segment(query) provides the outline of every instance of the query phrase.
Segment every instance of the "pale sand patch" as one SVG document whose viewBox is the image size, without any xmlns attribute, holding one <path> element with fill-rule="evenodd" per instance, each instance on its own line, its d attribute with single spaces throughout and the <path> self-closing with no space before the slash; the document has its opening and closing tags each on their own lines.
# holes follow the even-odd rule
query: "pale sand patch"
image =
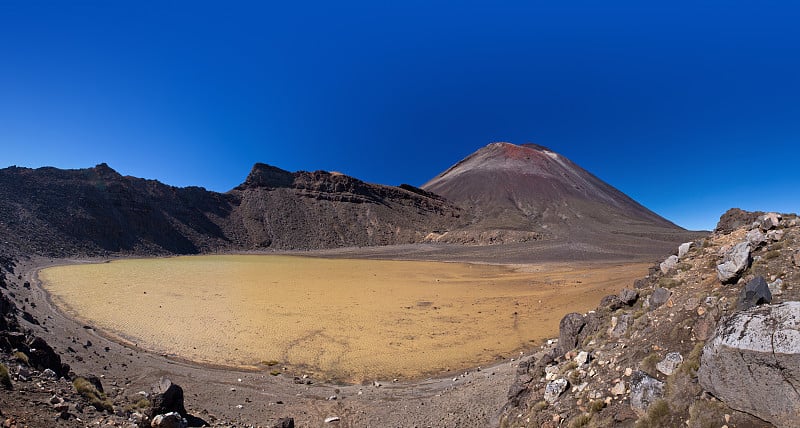
<svg viewBox="0 0 800 428">
<path fill-rule="evenodd" d="M 123 260 L 107 263 L 60 266 L 41 270 L 38 275 L 55 303 L 65 312 L 119 338 L 146 349 L 204 363 L 256 367 L 266 360 L 331 379 L 351 381 L 397 377 L 407 378 L 483 365 L 557 335 L 559 319 L 567 312 L 593 310 L 602 296 L 616 292 L 647 272 L 648 264 L 581 265 L 547 264 L 509 267 L 505 266 L 434 262 L 335 259 L 266 255 L 229 255 Z"/>
</svg>

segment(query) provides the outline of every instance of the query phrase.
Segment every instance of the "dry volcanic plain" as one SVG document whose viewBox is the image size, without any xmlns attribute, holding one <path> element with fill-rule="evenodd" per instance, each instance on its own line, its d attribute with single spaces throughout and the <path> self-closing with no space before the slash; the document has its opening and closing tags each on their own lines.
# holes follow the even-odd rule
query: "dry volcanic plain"
<svg viewBox="0 0 800 428">
<path fill-rule="evenodd" d="M 208 255 L 150 259 L 126 259 L 103 263 L 72 264 L 42 269 L 38 275 L 55 305 L 69 315 L 130 346 L 197 363 L 270 371 L 276 366 L 288 373 L 338 382 L 355 383 L 389 378 L 414 379 L 489 365 L 540 343 L 557 334 L 559 321 L 566 311 L 584 312 L 595 307 L 600 298 L 644 275 L 649 264 L 595 264 L 584 266 L 574 264 L 498 265 L 412 261 L 322 258 L 276 255 Z"/>
</svg>

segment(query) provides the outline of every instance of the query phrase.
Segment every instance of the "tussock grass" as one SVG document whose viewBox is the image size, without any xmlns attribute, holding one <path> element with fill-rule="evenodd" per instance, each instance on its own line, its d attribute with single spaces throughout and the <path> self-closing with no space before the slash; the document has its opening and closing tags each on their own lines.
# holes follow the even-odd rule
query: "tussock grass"
<svg viewBox="0 0 800 428">
<path fill-rule="evenodd" d="M 29 358 L 25 353 L 21 351 L 18 351 L 13 354 L 14 359 L 18 362 L 23 364 L 30 367 Z"/>
<path fill-rule="evenodd" d="M 107 411 L 113 413 L 113 405 L 110 399 L 103 393 L 98 391 L 94 385 L 86 379 L 82 377 L 78 377 L 73 381 L 73 385 L 77 392 L 93 406 L 99 411 Z"/>
<path fill-rule="evenodd" d="M 0 385 L 7 389 L 12 389 L 13 387 L 10 377 L 8 369 L 5 365 L 0 363 Z"/>
</svg>

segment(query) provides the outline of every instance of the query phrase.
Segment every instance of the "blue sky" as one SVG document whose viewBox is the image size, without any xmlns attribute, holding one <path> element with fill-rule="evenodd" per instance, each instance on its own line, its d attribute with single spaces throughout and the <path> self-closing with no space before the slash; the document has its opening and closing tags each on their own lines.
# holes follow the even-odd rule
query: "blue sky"
<svg viewBox="0 0 800 428">
<path fill-rule="evenodd" d="M 264 162 L 290 170 L 336 170 L 370 182 L 419 185 L 491 141 L 532 142 L 550 147 L 680 226 L 711 229 L 721 213 L 730 207 L 797 212 L 800 200 L 800 8 L 791 2 L 594 2 L 462 2 L 406 1 L 396 6 L 379 5 L 386 2 L 133 2 L 47 2 L 26 0 L 0 2 L 0 166 L 87 168 L 103 161 L 124 174 L 157 179 L 176 186 L 198 185 L 223 192 L 242 182 L 254 162 Z"/>
</svg>

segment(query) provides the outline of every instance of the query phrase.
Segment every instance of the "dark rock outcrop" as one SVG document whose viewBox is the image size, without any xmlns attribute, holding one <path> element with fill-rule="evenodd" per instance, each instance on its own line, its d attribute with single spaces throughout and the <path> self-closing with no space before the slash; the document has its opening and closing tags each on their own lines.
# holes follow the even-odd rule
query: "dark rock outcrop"
<svg viewBox="0 0 800 428">
<path fill-rule="evenodd" d="M 744 286 L 737 302 L 737 309 L 741 310 L 745 310 L 758 305 L 770 303 L 772 300 L 772 296 L 768 284 L 763 276 L 757 276 L 749 281 Z"/>
<path fill-rule="evenodd" d="M 61 358 L 45 340 L 40 337 L 34 337 L 26 344 L 28 352 L 24 352 L 28 355 L 30 365 L 39 370 L 51 369 L 58 377 L 67 377 L 70 369 L 68 364 L 62 363 Z"/>
<path fill-rule="evenodd" d="M 183 417 L 187 417 L 187 412 L 184 406 L 184 393 L 182 388 L 178 385 L 173 383 L 168 379 L 162 378 L 158 383 L 153 386 L 150 400 L 151 404 L 150 408 L 146 411 L 146 415 L 151 418 L 157 415 L 165 414 L 175 412 Z"/>
<path fill-rule="evenodd" d="M 738 208 L 731 208 L 721 216 L 715 229 L 715 232 L 722 233 L 729 233 L 743 226 L 749 226 L 760 216 L 764 214 L 763 212 L 751 212 L 742 210 Z"/>
<path fill-rule="evenodd" d="M 734 409 L 754 415 L 779 427 L 796 427 L 800 416 L 800 328 L 800 302 L 787 302 L 779 305 L 764 305 L 736 313 L 719 324 L 712 339 L 707 342 L 703 350 L 698 376 L 700 384 L 708 391 Z"/>
<path fill-rule="evenodd" d="M 559 341 L 556 349 L 557 355 L 563 355 L 575 348 L 585 340 L 589 336 L 595 333 L 599 326 L 599 320 L 596 314 L 590 313 L 585 315 L 577 313 L 569 313 L 562 318 L 559 325 Z"/>
</svg>

